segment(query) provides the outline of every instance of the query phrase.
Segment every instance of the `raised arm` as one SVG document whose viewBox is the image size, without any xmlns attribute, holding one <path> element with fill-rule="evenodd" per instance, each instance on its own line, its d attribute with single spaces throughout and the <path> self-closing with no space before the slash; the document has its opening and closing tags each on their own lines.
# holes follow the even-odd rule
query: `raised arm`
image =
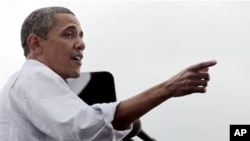
<svg viewBox="0 0 250 141">
<path fill-rule="evenodd" d="M 172 77 L 166 81 L 152 87 L 135 96 L 121 102 L 117 108 L 114 119 L 112 123 L 115 129 L 120 130 L 128 128 L 129 125 L 142 116 L 163 102 L 172 97 L 178 97 L 188 95 L 194 93 L 205 93 L 208 82 L 210 79 L 208 71 L 208 68 L 215 65 L 217 62 L 213 60 L 212 61 L 202 62 L 198 64 L 188 67 Z"/>
</svg>

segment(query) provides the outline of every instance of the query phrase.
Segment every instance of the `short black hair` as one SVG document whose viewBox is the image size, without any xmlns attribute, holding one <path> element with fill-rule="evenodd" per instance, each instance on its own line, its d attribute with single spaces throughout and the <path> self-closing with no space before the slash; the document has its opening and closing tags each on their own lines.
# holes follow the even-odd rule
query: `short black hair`
<svg viewBox="0 0 250 141">
<path fill-rule="evenodd" d="M 33 33 L 45 39 L 46 39 L 46 37 L 51 28 L 56 24 L 56 20 L 54 15 L 60 13 L 66 13 L 70 14 L 75 15 L 72 11 L 64 7 L 43 7 L 45 8 L 41 8 L 34 11 L 25 19 L 22 25 L 21 32 L 21 44 L 24 51 L 24 55 L 26 58 L 30 50 L 28 45 L 27 43 L 27 39 L 30 34 Z"/>
</svg>

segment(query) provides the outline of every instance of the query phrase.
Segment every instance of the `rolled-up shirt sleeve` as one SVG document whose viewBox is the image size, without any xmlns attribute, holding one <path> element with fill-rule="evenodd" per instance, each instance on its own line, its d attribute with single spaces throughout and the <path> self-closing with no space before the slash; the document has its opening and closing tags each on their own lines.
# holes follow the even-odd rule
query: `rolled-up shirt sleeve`
<svg viewBox="0 0 250 141">
<path fill-rule="evenodd" d="M 94 108 L 98 110 L 99 109 L 101 110 L 105 118 L 104 119 L 107 124 L 108 122 L 108 126 L 110 126 L 113 130 L 113 127 L 111 123 L 113 120 L 116 108 L 117 107 L 119 103 L 117 102 L 112 102 L 114 103 L 109 103 L 97 104 L 93 105 Z M 113 134 L 115 135 L 113 140 L 116 141 L 121 139 L 126 135 L 132 130 L 133 125 L 131 124 L 129 128 L 126 130 L 119 130 L 119 131 L 114 129 L 113 132 L 114 132 Z M 112 116 L 109 115 L 114 115 Z"/>
<path fill-rule="evenodd" d="M 17 90 L 24 91 L 24 96 L 18 96 L 18 98 L 23 98 L 25 104 L 19 106 L 23 106 L 25 115 L 31 122 L 35 127 L 46 135 L 47 140 L 73 141 L 111 141 L 120 140 L 130 132 L 132 125 L 129 129 L 122 131 L 118 131 L 114 129 L 111 123 L 114 117 L 114 116 L 118 102 L 102 104 L 97 104 L 90 106 L 84 102 L 75 94 L 70 90 L 65 81 L 51 71 L 45 70 L 36 71 L 36 70 L 29 71 L 24 72 L 29 76 L 29 80 L 24 83 L 21 80 L 19 86 L 26 85 L 25 89 L 21 89 L 17 88 Z"/>
</svg>

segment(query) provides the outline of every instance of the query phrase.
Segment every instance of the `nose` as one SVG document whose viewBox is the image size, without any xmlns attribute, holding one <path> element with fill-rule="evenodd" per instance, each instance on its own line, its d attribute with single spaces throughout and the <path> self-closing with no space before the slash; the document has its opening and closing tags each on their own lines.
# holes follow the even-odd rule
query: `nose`
<svg viewBox="0 0 250 141">
<path fill-rule="evenodd" d="M 85 44 L 82 38 L 79 38 L 76 43 L 75 45 L 75 49 L 80 50 L 84 50 L 85 48 Z"/>
</svg>

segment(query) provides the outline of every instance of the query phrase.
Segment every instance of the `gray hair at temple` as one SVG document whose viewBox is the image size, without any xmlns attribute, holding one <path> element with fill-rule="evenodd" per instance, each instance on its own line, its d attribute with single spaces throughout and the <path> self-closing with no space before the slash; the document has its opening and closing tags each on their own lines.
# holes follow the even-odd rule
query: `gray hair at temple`
<svg viewBox="0 0 250 141">
<path fill-rule="evenodd" d="M 27 41 L 28 36 L 32 33 L 45 39 L 46 39 L 48 33 L 53 26 L 56 25 L 56 19 L 54 15 L 60 13 L 66 13 L 70 14 L 75 15 L 73 12 L 66 8 L 62 7 L 44 7 L 46 8 L 41 8 L 34 11 L 25 19 L 22 25 L 21 32 L 21 44 L 23 48 L 24 52 L 24 56 L 27 57 L 27 56 L 30 51 Z"/>
</svg>

